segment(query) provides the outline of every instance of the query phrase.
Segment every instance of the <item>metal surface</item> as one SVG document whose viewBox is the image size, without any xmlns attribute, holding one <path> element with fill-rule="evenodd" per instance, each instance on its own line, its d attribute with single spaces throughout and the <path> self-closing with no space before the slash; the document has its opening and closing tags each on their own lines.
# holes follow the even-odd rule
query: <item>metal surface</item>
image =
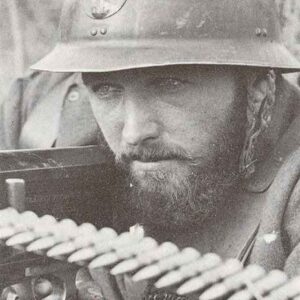
<svg viewBox="0 0 300 300">
<path fill-rule="evenodd" d="M 6 185 L 5 180 L 13 178 L 18 178 L 26 181 L 26 197 L 22 205 L 23 209 L 29 210 L 33 210 L 39 215 L 48 213 L 53 215 L 57 218 L 62 218 L 69 216 L 78 222 L 92 222 L 100 226 L 111 225 L 111 201 L 114 190 L 113 186 L 118 177 L 113 160 L 98 147 L 94 146 L 81 147 L 41 150 L 34 150 L 0 151 L 0 189 L 6 191 Z M 4 208 L 9 205 L 6 193 L 0 194 L 0 208 Z"/>
<path fill-rule="evenodd" d="M 50 54 L 32 67 L 36 69 L 59 72 L 103 72 L 145 67 L 184 64 L 215 65 L 246 66 L 276 68 L 284 72 L 300 71 L 300 64 L 281 43 L 279 21 L 274 0 L 157 0 L 153 1 L 141 0 L 114 1 L 110 0 L 101 1 L 85 0 L 67 0 L 62 14 L 60 30 L 61 40 Z"/>
</svg>

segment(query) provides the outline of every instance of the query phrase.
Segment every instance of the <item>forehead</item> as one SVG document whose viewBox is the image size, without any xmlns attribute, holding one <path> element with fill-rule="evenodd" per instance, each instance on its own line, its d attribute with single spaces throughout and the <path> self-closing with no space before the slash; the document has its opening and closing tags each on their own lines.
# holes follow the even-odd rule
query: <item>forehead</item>
<svg viewBox="0 0 300 300">
<path fill-rule="evenodd" d="M 186 79 L 191 78 L 195 80 L 203 80 L 215 78 L 222 78 L 226 79 L 234 77 L 239 71 L 233 68 L 218 66 L 206 66 L 184 65 L 178 65 L 176 66 L 171 66 L 153 67 L 111 72 L 95 73 L 82 73 L 82 76 L 85 83 L 91 83 L 94 81 L 98 81 L 110 79 L 111 80 L 121 80 L 125 81 L 130 80 L 133 78 L 136 80 L 145 80 L 149 78 L 166 77 L 173 77 Z"/>
</svg>

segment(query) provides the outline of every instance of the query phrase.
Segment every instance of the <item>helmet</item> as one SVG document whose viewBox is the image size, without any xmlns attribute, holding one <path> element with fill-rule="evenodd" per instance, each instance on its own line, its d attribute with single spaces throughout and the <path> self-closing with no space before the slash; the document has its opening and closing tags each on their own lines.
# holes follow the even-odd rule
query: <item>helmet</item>
<svg viewBox="0 0 300 300">
<path fill-rule="evenodd" d="M 57 72 L 104 72 L 146 67 L 187 64 L 262 67 L 279 69 L 283 72 L 300 71 L 300 63 L 282 44 L 280 36 L 281 32 L 275 1 L 271 0 L 67 0 L 63 8 L 60 27 L 60 41 L 51 53 L 31 68 L 36 69 Z"/>
</svg>

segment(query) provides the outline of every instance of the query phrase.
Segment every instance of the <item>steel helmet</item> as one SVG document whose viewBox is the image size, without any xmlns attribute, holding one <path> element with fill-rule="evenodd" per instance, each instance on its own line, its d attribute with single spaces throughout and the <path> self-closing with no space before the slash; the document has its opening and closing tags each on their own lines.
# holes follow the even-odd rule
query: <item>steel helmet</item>
<svg viewBox="0 0 300 300">
<path fill-rule="evenodd" d="M 60 28 L 60 41 L 50 54 L 32 67 L 36 69 L 57 72 L 104 72 L 144 67 L 185 64 L 243 66 L 263 67 L 280 69 L 284 72 L 300 71 L 300 63 L 283 45 L 280 37 L 281 31 L 275 2 L 271 0 L 66 0 L 62 13 Z"/>
</svg>

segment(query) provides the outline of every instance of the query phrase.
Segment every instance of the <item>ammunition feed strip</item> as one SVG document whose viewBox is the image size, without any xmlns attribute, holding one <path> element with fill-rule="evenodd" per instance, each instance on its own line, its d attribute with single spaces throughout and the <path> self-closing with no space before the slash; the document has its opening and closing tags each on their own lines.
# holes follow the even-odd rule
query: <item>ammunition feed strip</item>
<svg viewBox="0 0 300 300">
<path fill-rule="evenodd" d="M 17 248 L 23 247 L 26 251 L 65 261 L 92 269 L 108 267 L 112 275 L 119 275 L 127 273 L 133 274 L 131 279 L 136 282 L 150 279 L 154 281 L 154 286 L 158 289 L 173 289 L 180 296 L 193 294 L 199 296 L 200 300 L 226 299 L 235 300 L 249 300 L 253 299 L 262 300 L 300 300 L 300 277 L 289 279 L 283 271 L 275 270 L 268 273 L 258 265 L 250 265 L 244 268 L 239 260 L 234 259 L 222 260 L 218 255 L 211 253 L 203 255 L 193 248 L 178 249 L 176 245 L 170 242 L 159 244 L 151 237 L 145 237 L 142 230 L 136 229 L 119 235 L 112 229 L 106 227 L 98 231 L 94 225 L 86 223 L 79 226 L 70 219 L 59 221 L 49 215 L 41 217 L 30 211 L 19 213 L 14 208 L 8 208 L 0 211 L 0 240 L 5 246 Z"/>
</svg>

